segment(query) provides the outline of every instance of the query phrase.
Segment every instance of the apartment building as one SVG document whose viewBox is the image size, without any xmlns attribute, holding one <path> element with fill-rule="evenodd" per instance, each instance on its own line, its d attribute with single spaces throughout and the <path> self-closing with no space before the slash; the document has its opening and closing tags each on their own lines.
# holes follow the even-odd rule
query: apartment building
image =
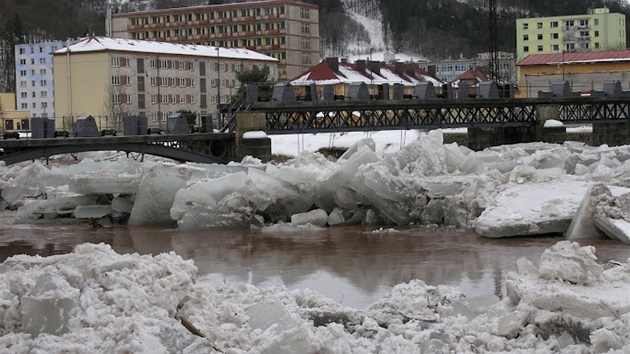
<svg viewBox="0 0 630 354">
<path fill-rule="evenodd" d="M 479 67 L 488 66 L 490 61 L 490 53 L 480 53 L 474 58 L 463 58 L 421 62 L 418 64 L 419 68 L 428 72 L 442 81 L 447 82 L 451 82 L 458 79 L 461 75 L 472 69 Z M 516 78 L 515 66 L 516 62 L 513 53 L 503 52 L 498 52 L 497 56 L 499 63 L 499 75 L 504 81 L 514 82 Z"/>
<path fill-rule="evenodd" d="M 253 66 L 267 66 L 277 72 L 277 59 L 247 49 L 227 48 L 103 37 L 90 37 L 53 53 L 55 112 L 56 128 L 71 131 L 73 118 L 83 115 L 92 115 L 101 129 L 120 129 L 122 118 L 129 115 L 139 115 L 148 117 L 149 128 L 165 128 L 168 116 L 174 112 L 185 111 L 218 116 L 218 103 L 228 103 L 231 97 L 237 93 L 240 86 L 236 74 Z"/>
<path fill-rule="evenodd" d="M 589 9 L 588 14 L 516 19 L 516 43 L 517 61 L 523 60 L 529 54 L 545 54 L 613 50 L 625 49 L 626 45 L 625 15 L 618 13 L 611 13 L 608 8 Z"/>
<path fill-rule="evenodd" d="M 20 44 L 15 46 L 16 89 L 15 89 L 18 109 L 31 111 L 31 117 L 46 117 L 54 115 L 54 90 L 52 53 L 57 50 L 66 46 L 66 44 L 75 43 L 77 40 L 71 41 L 49 41 L 37 43 Z"/>
<path fill-rule="evenodd" d="M 113 37 L 215 46 L 230 48 L 245 48 L 256 51 L 279 60 L 277 77 L 279 81 L 286 81 L 304 72 L 320 61 L 319 17 L 318 6 L 297 0 L 266 0 L 214 5 L 207 5 L 128 13 L 113 14 L 106 24 L 107 33 Z"/>
</svg>

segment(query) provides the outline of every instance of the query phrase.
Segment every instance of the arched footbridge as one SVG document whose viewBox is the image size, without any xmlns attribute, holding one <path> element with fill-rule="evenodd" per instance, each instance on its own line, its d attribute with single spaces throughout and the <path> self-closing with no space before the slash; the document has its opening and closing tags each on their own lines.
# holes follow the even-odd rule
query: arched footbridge
<svg viewBox="0 0 630 354">
<path fill-rule="evenodd" d="M 231 160 L 234 152 L 234 133 L 195 133 L 193 134 L 169 134 L 125 136 L 75 137 L 64 137 L 40 139 L 10 139 L 0 140 L 0 161 L 4 161 L 6 165 L 42 158 L 47 159 L 52 156 L 58 155 L 92 151 L 120 151 L 128 153 L 134 153 L 154 155 L 184 162 L 213 163 L 225 164 Z"/>
</svg>

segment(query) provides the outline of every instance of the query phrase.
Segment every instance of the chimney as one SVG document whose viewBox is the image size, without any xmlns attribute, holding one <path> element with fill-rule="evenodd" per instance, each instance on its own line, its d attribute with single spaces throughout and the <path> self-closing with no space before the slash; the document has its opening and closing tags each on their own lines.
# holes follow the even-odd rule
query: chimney
<svg viewBox="0 0 630 354">
<path fill-rule="evenodd" d="M 340 60 L 342 64 L 346 64 L 347 62 L 347 58 L 341 58 Z"/>
<path fill-rule="evenodd" d="M 330 57 L 325 59 L 329 67 L 334 71 L 338 71 L 339 67 L 339 62 L 337 57 Z"/>
<path fill-rule="evenodd" d="M 370 70 L 375 74 L 380 75 L 380 71 L 381 63 L 378 61 L 371 61 L 369 62 L 370 66 Z"/>
<path fill-rule="evenodd" d="M 366 61 L 362 59 L 360 59 L 355 62 L 357 70 L 362 73 L 365 73 L 366 69 Z"/>
<path fill-rule="evenodd" d="M 404 63 L 400 62 L 395 62 L 395 72 L 399 75 L 404 75 L 405 72 Z"/>
</svg>

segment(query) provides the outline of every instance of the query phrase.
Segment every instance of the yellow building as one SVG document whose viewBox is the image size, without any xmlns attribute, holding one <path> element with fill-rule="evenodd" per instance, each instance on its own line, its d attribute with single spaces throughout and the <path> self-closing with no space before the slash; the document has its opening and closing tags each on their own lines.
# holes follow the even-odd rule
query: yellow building
<svg viewBox="0 0 630 354">
<path fill-rule="evenodd" d="M 517 97 L 537 97 L 538 91 L 543 90 L 549 90 L 551 83 L 555 82 L 568 81 L 574 91 L 580 91 L 586 94 L 592 90 L 601 90 L 605 81 L 620 81 L 625 89 L 630 81 L 630 50 L 619 50 L 617 51 L 606 51 L 575 53 L 530 55 L 516 64 L 520 71 L 519 83 L 520 89 Z"/>
<path fill-rule="evenodd" d="M 524 59 L 528 54 L 542 54 L 610 50 L 620 50 L 626 47 L 625 15 L 617 13 L 611 13 L 606 7 L 589 10 L 588 14 L 516 19 L 516 47 L 517 61 Z"/>
<path fill-rule="evenodd" d="M 4 132 L 16 130 L 30 130 L 30 111 L 20 111 L 16 110 L 16 100 L 15 93 L 0 93 L 0 123 L 1 121 L 0 131 Z"/>
<path fill-rule="evenodd" d="M 222 4 L 184 7 L 127 13 L 112 14 L 111 21 L 106 21 L 106 28 L 111 37 L 207 45 L 231 48 L 247 48 L 275 58 L 279 60 L 277 78 L 281 81 L 286 81 L 298 75 L 320 60 L 319 13 L 317 5 L 295 0 L 266 0 L 257 1 L 234 2 Z"/>
<path fill-rule="evenodd" d="M 99 128 L 121 130 L 121 119 L 129 115 L 139 115 L 148 117 L 149 128 L 165 128 L 168 115 L 180 111 L 188 111 L 200 114 L 217 114 L 218 103 L 228 103 L 231 97 L 237 93 L 240 87 L 236 74 L 255 65 L 277 69 L 277 59 L 249 50 L 122 39 L 103 37 L 90 37 L 53 53 L 55 109 L 56 128 L 72 132 L 77 116 L 90 115 L 94 117 Z"/>
</svg>

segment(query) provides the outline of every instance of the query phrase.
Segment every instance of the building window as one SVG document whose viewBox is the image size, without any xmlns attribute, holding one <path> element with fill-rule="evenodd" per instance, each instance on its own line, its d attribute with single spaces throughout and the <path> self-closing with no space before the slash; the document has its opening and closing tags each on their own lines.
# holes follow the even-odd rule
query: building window
<svg viewBox="0 0 630 354">
<path fill-rule="evenodd" d="M 529 46 L 524 46 L 523 48 L 523 52 L 529 52 Z"/>
<path fill-rule="evenodd" d="M 302 23 L 300 29 L 301 34 L 310 34 L 310 25 L 307 23 Z"/>
<path fill-rule="evenodd" d="M 542 40 L 543 38 L 543 34 L 538 34 L 537 37 L 538 40 Z"/>
<path fill-rule="evenodd" d="M 168 86 L 168 78 L 164 77 L 163 77 L 161 79 L 161 84 L 160 86 L 164 87 Z"/>
<path fill-rule="evenodd" d="M 25 70 L 21 70 L 20 72 L 20 76 L 25 76 L 27 75 L 27 71 Z"/>
<path fill-rule="evenodd" d="M 27 92 L 21 92 L 21 98 L 23 98 L 23 99 L 27 98 Z"/>
<path fill-rule="evenodd" d="M 527 23 L 523 23 L 523 30 L 528 30 L 529 28 L 529 24 Z"/>
<path fill-rule="evenodd" d="M 594 26 L 599 26 L 599 19 L 594 19 Z"/>
<path fill-rule="evenodd" d="M 301 41 L 301 49 L 310 49 L 310 39 L 308 38 L 302 38 Z"/>
<path fill-rule="evenodd" d="M 599 37 L 599 31 L 594 31 L 594 37 Z"/>
<path fill-rule="evenodd" d="M 524 36 L 523 34 L 523 39 L 524 41 L 528 41 L 529 39 L 529 35 L 525 34 Z"/>
<path fill-rule="evenodd" d="M 156 67 L 156 61 L 155 59 L 150 59 L 149 62 L 150 69 L 151 68 L 155 69 Z"/>
<path fill-rule="evenodd" d="M 151 77 L 150 80 L 150 85 L 154 87 L 157 86 L 157 78 L 155 77 Z"/>
<path fill-rule="evenodd" d="M 112 57 L 112 67 L 119 67 L 119 57 Z"/>
<path fill-rule="evenodd" d="M 112 97 L 112 103 L 117 104 L 121 103 L 120 102 L 120 95 L 118 94 L 113 94 Z"/>
<path fill-rule="evenodd" d="M 40 97 L 45 98 L 47 97 L 47 91 L 41 91 L 40 93 Z"/>
<path fill-rule="evenodd" d="M 553 28 L 557 28 L 559 24 L 558 21 L 553 21 L 550 23 L 550 27 Z"/>
<path fill-rule="evenodd" d="M 558 52 L 559 50 L 559 45 L 555 44 L 556 45 L 552 45 L 552 51 Z"/>
<path fill-rule="evenodd" d="M 169 96 L 168 94 L 162 94 L 161 97 L 161 103 L 165 103 L 168 104 L 168 100 Z"/>
<path fill-rule="evenodd" d="M 131 104 L 131 94 L 126 94 L 126 102 L 127 104 Z"/>
<path fill-rule="evenodd" d="M 40 75 L 44 75 L 42 76 L 46 75 L 46 69 L 40 69 Z"/>
<path fill-rule="evenodd" d="M 125 85 L 131 85 L 131 78 L 132 77 L 128 76 L 123 77 L 125 78 Z"/>
<path fill-rule="evenodd" d="M 47 80 L 41 80 L 40 82 L 40 86 L 44 87 L 45 86 L 47 85 Z"/>
<path fill-rule="evenodd" d="M 307 8 L 301 8 L 300 11 L 300 18 L 305 19 L 309 19 L 310 17 L 309 9 Z"/>
<path fill-rule="evenodd" d="M 559 39 L 559 34 L 557 33 L 551 33 L 551 39 Z"/>
<path fill-rule="evenodd" d="M 168 61 L 163 59 L 161 60 L 160 61 L 160 69 L 164 69 L 168 68 Z"/>
<path fill-rule="evenodd" d="M 28 109 L 28 104 L 26 103 L 22 103 L 21 106 L 22 109 Z"/>
<path fill-rule="evenodd" d="M 157 95 L 155 94 L 151 94 L 151 104 L 157 104 Z"/>
<path fill-rule="evenodd" d="M 537 29 L 542 29 L 543 27 L 543 23 L 541 22 L 537 22 Z"/>
<path fill-rule="evenodd" d="M 191 61 L 189 63 L 189 70 L 194 71 L 194 63 L 195 62 Z"/>
<path fill-rule="evenodd" d="M 112 75 L 111 80 L 112 85 L 120 85 L 120 77 L 118 76 L 113 76 Z"/>
<path fill-rule="evenodd" d="M 301 63 L 304 64 L 310 64 L 311 62 L 310 55 L 307 53 L 302 53 L 301 56 Z"/>
<path fill-rule="evenodd" d="M 542 45 L 538 45 L 537 47 L 537 51 L 540 52 L 544 51 L 543 50 L 543 46 Z"/>
</svg>

